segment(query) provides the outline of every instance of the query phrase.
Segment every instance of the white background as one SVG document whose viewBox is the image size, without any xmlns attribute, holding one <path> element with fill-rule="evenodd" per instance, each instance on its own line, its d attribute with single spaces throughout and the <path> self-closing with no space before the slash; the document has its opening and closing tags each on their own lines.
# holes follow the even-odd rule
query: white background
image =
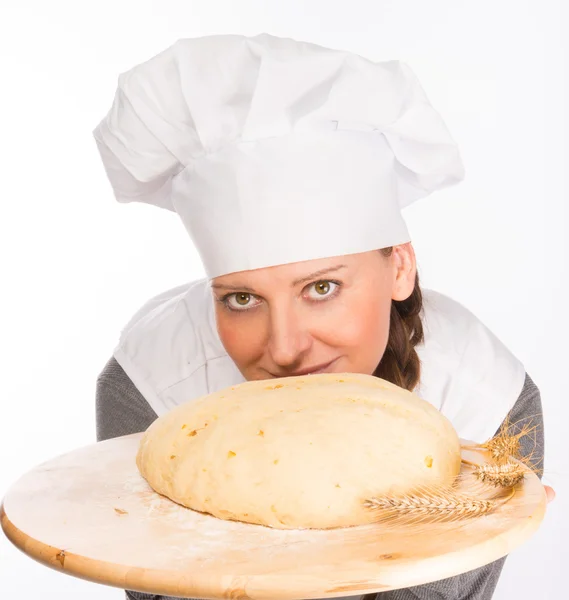
<svg viewBox="0 0 569 600">
<path fill-rule="evenodd" d="M 467 173 L 465 183 L 418 203 L 407 214 L 424 285 L 449 294 L 473 310 L 522 361 L 541 390 L 546 420 L 546 480 L 558 492 L 537 535 L 510 556 L 494 598 L 559 598 L 566 594 L 568 517 L 568 321 L 567 172 L 569 168 L 567 68 L 569 15 L 561 0 L 453 0 L 187 1 L 43 2 L 6 2 L 0 12 L 0 73 L 1 171 L 0 189 L 2 408 L 0 419 L 0 497 L 18 477 L 40 462 L 95 440 L 94 394 L 96 377 L 111 354 L 122 326 L 146 298 L 203 274 L 199 259 L 176 216 L 152 207 L 115 203 L 90 133 L 111 105 L 118 74 L 153 56 L 179 38 L 218 33 L 272 33 L 357 52 L 375 60 L 400 58 L 412 66 L 461 147 Z M 123 592 L 66 576 L 33 562 L 0 535 L 0 597 L 8 599 L 119 599 Z"/>
</svg>

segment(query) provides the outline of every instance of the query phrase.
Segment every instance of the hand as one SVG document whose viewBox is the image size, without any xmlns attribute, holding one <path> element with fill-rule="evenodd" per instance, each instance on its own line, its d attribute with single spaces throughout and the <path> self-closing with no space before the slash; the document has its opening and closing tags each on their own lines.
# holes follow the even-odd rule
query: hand
<svg viewBox="0 0 569 600">
<path fill-rule="evenodd" d="M 554 500 L 556 494 L 553 488 L 549 486 L 545 485 L 544 486 L 547 498 L 547 503 L 549 503 Z"/>
</svg>

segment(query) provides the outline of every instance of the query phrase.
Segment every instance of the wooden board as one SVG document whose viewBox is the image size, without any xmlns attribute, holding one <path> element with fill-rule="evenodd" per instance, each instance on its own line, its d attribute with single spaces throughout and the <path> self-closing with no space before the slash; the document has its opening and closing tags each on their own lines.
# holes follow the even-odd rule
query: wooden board
<svg viewBox="0 0 569 600">
<path fill-rule="evenodd" d="M 517 488 L 515 497 L 494 513 L 457 524 L 436 525 L 412 534 L 375 525 L 324 531 L 281 531 L 255 525 L 225 521 L 186 509 L 153 492 L 137 472 L 135 457 L 141 434 L 136 434 L 88 446 L 44 463 L 23 476 L 5 495 L 1 512 L 2 528 L 9 539 L 27 555 L 64 573 L 111 586 L 173 596 L 210 598 L 303 599 L 356 595 L 422 584 L 468 571 L 502 557 L 527 540 L 539 526 L 545 511 L 546 497 L 539 479 L 532 474 Z M 465 458 L 479 462 L 485 458 L 482 453 L 462 450 Z"/>
</svg>

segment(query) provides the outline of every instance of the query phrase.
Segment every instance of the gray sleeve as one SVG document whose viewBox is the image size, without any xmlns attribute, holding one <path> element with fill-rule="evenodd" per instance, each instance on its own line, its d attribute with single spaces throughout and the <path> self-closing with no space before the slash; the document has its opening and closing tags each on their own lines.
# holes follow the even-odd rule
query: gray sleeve
<svg viewBox="0 0 569 600">
<path fill-rule="evenodd" d="M 145 431 L 157 417 L 156 413 L 138 390 L 113 356 L 106 364 L 96 380 L 96 418 L 97 440 L 100 441 L 121 436 Z"/>
<path fill-rule="evenodd" d="M 158 417 L 114 358 L 110 358 L 97 380 L 96 399 L 97 439 L 102 440 L 143 431 Z M 458 576 L 419 586 L 364 596 L 362 600 L 491 600 L 506 558 L 499 560 L 482 567 Z M 533 464 L 539 465 L 538 475 L 541 477 L 543 471 L 544 445 L 544 435 L 541 400 L 539 390 L 527 374 L 524 387 L 509 416 L 509 422 L 513 424 L 509 431 L 517 432 L 526 424 L 535 428 L 532 434 L 521 439 L 521 452 L 524 457 L 531 456 Z M 127 592 L 128 600 L 167 600 L 168 597 L 131 592 Z M 352 596 L 353 600 L 362 596 Z"/>
</svg>

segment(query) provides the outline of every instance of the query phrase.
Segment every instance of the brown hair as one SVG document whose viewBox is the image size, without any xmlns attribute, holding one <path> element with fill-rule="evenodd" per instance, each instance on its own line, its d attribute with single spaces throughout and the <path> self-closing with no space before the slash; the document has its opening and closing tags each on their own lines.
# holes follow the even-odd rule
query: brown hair
<svg viewBox="0 0 569 600">
<path fill-rule="evenodd" d="M 402 301 L 392 300 L 390 318 L 390 325 L 387 345 L 383 356 L 375 371 L 374 375 L 408 390 L 413 390 L 420 380 L 420 360 L 414 347 L 423 341 L 424 337 L 423 328 L 420 314 L 422 307 L 422 295 L 417 274 L 413 291 L 407 299 Z M 386 257 L 390 257 L 394 248 L 390 247 L 379 250 Z"/>
</svg>

